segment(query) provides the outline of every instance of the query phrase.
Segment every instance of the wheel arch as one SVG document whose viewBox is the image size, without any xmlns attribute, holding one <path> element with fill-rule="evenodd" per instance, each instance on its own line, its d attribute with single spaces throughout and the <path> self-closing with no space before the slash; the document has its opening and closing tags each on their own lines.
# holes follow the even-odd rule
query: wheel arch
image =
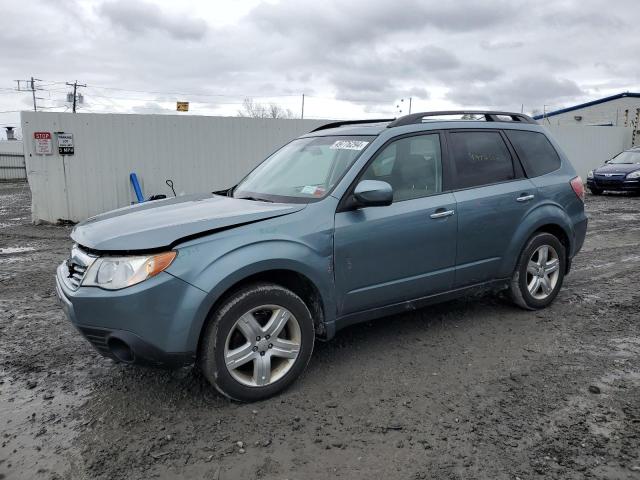
<svg viewBox="0 0 640 480">
<path fill-rule="evenodd" d="M 197 348 L 196 353 L 200 351 L 204 331 L 214 312 L 237 291 L 249 285 L 259 283 L 272 283 L 288 289 L 300 297 L 310 310 L 314 323 L 316 334 L 321 337 L 326 335 L 327 309 L 328 309 L 326 298 L 322 295 L 321 290 L 309 276 L 289 266 L 280 268 L 270 268 L 249 273 L 240 276 L 227 284 L 223 290 L 207 305 L 203 315 L 203 319 L 197 333 Z"/>
<path fill-rule="evenodd" d="M 554 235 L 565 248 L 566 258 L 565 270 L 567 274 L 570 266 L 573 231 L 570 220 L 566 212 L 556 205 L 550 204 L 545 204 L 531 211 L 523 221 L 513 238 L 504 258 L 501 274 L 505 277 L 510 277 L 515 269 L 519 258 L 529 239 L 534 235 L 538 233 L 548 233 Z"/>
</svg>

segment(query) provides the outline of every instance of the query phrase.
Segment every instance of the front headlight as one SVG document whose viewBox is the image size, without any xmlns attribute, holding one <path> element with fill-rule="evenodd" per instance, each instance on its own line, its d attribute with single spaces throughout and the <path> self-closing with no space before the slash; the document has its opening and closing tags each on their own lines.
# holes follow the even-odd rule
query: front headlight
<svg viewBox="0 0 640 480">
<path fill-rule="evenodd" d="M 640 170 L 639 170 L 632 172 L 627 175 L 626 178 L 631 179 L 636 179 L 640 178 Z"/>
<path fill-rule="evenodd" d="M 177 255 L 176 251 L 171 251 L 154 255 L 113 257 L 107 256 L 98 258 L 89 268 L 82 282 L 82 286 L 93 286 L 111 290 L 116 290 L 137 284 L 158 274 L 168 268 Z"/>
<path fill-rule="evenodd" d="M 594 170 L 590 170 L 589 172 L 588 170 L 587 178 L 593 178 L 594 176 Z"/>
</svg>

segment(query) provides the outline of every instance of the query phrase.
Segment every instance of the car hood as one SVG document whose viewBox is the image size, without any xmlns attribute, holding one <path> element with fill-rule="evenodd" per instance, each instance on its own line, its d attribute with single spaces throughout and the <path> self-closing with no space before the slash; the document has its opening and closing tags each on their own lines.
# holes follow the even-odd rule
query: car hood
<svg viewBox="0 0 640 480">
<path fill-rule="evenodd" d="M 75 226 L 71 234 L 72 239 L 79 244 L 90 249 L 110 252 L 144 250 L 153 250 L 172 246 L 182 240 L 232 227 L 289 214 L 303 209 L 305 204 L 293 204 L 271 203 L 231 198 L 217 195 L 206 194 L 182 196 L 163 200 L 152 201 L 129 207 L 122 208 L 92 217 Z"/>
<path fill-rule="evenodd" d="M 594 170 L 594 173 L 598 174 L 611 173 L 624 173 L 626 174 L 640 169 L 640 164 L 635 163 L 633 164 L 607 164 Z"/>
</svg>

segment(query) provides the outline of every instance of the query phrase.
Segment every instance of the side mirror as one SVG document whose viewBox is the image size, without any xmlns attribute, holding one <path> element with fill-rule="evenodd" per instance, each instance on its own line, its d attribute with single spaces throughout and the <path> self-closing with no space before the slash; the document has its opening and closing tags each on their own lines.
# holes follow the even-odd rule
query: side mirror
<svg viewBox="0 0 640 480">
<path fill-rule="evenodd" d="M 386 182 L 373 180 L 363 180 L 357 184 L 353 195 L 356 207 L 383 206 L 391 205 L 393 201 L 393 190 L 390 184 Z"/>
</svg>

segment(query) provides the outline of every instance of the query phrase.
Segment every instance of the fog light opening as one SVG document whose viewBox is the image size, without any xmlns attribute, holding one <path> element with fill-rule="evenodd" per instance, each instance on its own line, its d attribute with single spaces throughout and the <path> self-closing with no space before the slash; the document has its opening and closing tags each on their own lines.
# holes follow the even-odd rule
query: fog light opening
<svg viewBox="0 0 640 480">
<path fill-rule="evenodd" d="M 132 363 L 134 360 L 134 354 L 131 348 L 123 341 L 117 338 L 110 338 L 108 341 L 108 345 L 109 349 L 116 359 L 121 362 L 126 363 Z"/>
</svg>

